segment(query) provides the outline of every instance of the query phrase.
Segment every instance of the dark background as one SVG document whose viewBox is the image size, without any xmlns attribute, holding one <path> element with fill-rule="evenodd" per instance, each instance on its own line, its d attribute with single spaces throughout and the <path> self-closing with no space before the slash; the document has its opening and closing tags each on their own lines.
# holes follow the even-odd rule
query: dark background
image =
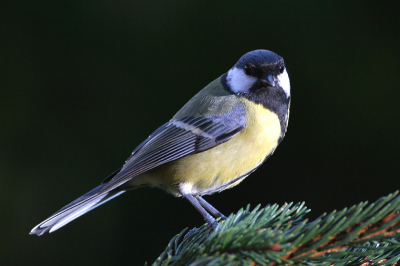
<svg viewBox="0 0 400 266">
<path fill-rule="evenodd" d="M 398 7 L 370 1 L 321 2 L 317 1 L 217 1 L 122 1 L 15 1 L 1 7 L 0 35 L 0 265 L 143 265 L 144 261 L 153 262 L 174 235 L 186 227 L 200 226 L 204 220 L 187 201 L 175 198 L 158 189 L 144 189 L 124 194 L 54 233 L 40 237 L 28 235 L 31 229 L 58 209 L 96 186 L 109 174 L 121 166 L 132 150 L 156 128 L 168 120 L 193 95 L 232 66 L 246 52 L 260 48 L 272 50 L 285 58 L 291 79 L 292 101 L 288 133 L 274 155 L 258 170 L 237 187 L 206 198 L 223 213 L 228 214 L 248 205 L 305 201 L 312 210 L 310 218 L 366 200 L 373 201 L 400 188 L 399 137 L 400 32 Z"/>
</svg>

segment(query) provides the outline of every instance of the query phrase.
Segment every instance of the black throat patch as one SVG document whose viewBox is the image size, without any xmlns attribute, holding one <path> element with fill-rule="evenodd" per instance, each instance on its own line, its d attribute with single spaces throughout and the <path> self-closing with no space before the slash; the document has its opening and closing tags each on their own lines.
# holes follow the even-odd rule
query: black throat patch
<svg viewBox="0 0 400 266">
<path fill-rule="evenodd" d="M 278 115 L 281 127 L 281 136 L 279 142 L 282 140 L 286 132 L 288 115 L 290 100 L 290 95 L 288 98 L 282 88 L 278 86 L 273 87 L 267 86 L 261 86 L 257 84 L 247 93 L 237 93 L 236 95 L 239 97 L 243 97 L 257 104 L 262 104 L 264 107 Z M 227 74 L 224 74 L 221 78 L 221 82 L 223 85 L 224 89 L 233 94 L 228 85 L 226 80 Z"/>
</svg>

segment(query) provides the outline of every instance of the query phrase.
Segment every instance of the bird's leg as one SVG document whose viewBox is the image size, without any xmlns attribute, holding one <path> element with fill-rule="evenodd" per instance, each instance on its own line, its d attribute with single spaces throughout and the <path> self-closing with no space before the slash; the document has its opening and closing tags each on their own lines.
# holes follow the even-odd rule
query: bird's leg
<svg viewBox="0 0 400 266">
<path fill-rule="evenodd" d="M 198 210 L 208 224 L 212 226 L 215 230 L 217 228 L 218 224 L 214 217 L 213 217 L 204 209 L 196 198 L 192 195 L 188 193 L 186 193 L 181 190 L 180 191 L 180 192 L 182 195 L 184 197 Z"/>
<path fill-rule="evenodd" d="M 218 218 L 227 219 L 227 217 L 220 212 L 210 204 L 206 201 L 200 196 L 196 196 L 197 199 L 201 205 L 202 206 L 215 217 Z"/>
</svg>

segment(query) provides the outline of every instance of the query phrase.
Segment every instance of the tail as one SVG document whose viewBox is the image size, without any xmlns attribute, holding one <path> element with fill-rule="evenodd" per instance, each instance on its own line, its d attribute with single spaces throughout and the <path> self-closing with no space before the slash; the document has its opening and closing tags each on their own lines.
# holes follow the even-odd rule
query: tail
<svg viewBox="0 0 400 266">
<path fill-rule="evenodd" d="M 47 232 L 51 233 L 62 227 L 77 218 L 93 209 L 125 192 L 126 191 L 117 188 L 110 191 L 104 192 L 99 193 L 106 184 L 101 184 L 101 185 L 92 190 L 64 207 L 55 213 L 47 219 L 35 227 L 31 230 L 30 234 L 34 234 L 41 235 Z"/>
</svg>

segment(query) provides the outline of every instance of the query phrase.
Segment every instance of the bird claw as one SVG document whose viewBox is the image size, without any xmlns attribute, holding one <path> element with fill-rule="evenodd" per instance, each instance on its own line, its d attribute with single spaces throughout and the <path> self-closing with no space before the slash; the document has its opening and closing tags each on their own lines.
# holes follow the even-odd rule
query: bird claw
<svg viewBox="0 0 400 266">
<path fill-rule="evenodd" d="M 190 236 L 196 232 L 197 232 L 199 228 L 194 227 L 194 228 L 189 231 L 184 237 L 184 239 L 188 238 Z"/>
</svg>

